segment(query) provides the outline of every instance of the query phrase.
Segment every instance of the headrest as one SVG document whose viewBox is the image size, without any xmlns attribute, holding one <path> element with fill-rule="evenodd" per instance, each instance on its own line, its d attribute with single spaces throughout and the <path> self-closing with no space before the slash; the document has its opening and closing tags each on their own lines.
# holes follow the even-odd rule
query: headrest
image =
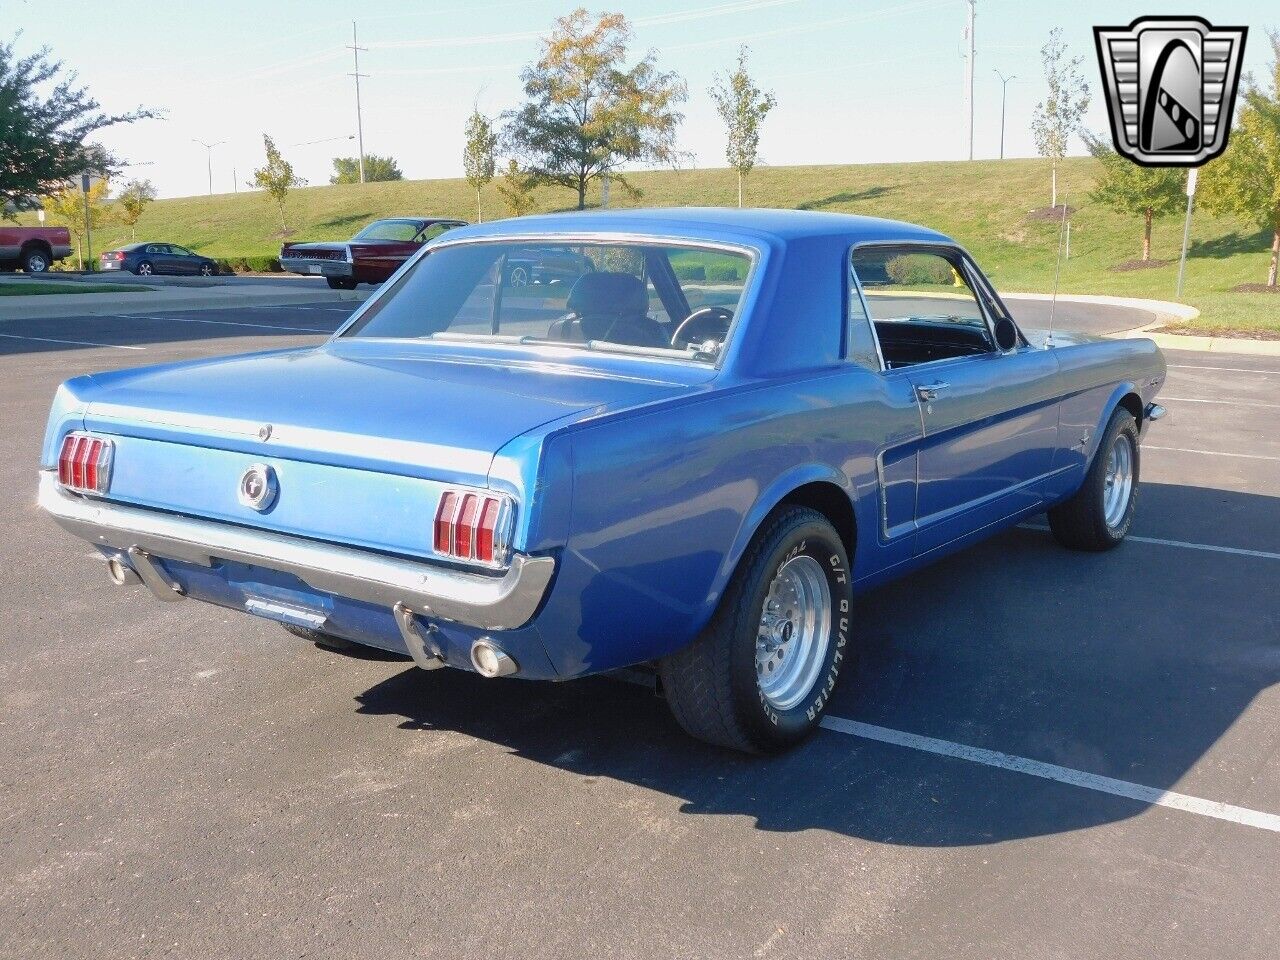
<svg viewBox="0 0 1280 960">
<path fill-rule="evenodd" d="M 623 317 L 646 315 L 648 308 L 648 295 L 644 282 L 629 273 L 598 271 L 583 274 L 575 283 L 566 302 L 567 310 L 581 317 L 600 314 Z"/>
</svg>

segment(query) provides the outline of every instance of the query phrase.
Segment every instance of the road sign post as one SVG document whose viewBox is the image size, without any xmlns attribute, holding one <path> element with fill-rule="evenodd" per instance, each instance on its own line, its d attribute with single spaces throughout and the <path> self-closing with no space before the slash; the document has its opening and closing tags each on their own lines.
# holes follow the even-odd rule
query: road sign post
<svg viewBox="0 0 1280 960">
<path fill-rule="evenodd" d="M 1176 297 L 1179 301 L 1182 296 L 1185 267 L 1188 249 L 1189 233 L 1193 204 L 1193 200 L 1196 188 L 1198 168 L 1191 168 L 1188 172 L 1186 187 L 1187 202 L 1181 251 L 1176 290 Z"/>
</svg>

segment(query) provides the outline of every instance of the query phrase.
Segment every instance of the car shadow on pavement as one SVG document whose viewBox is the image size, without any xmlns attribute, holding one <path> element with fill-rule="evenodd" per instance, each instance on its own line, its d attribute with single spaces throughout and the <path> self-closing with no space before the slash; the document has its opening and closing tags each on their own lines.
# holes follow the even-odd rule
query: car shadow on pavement
<svg viewBox="0 0 1280 960">
<path fill-rule="evenodd" d="M 1263 689 L 1280 681 L 1279 601 L 1273 588 L 1277 562 L 1131 542 L 1105 555 L 1068 552 L 1041 531 L 1018 528 L 859 599 L 861 662 L 839 685 L 827 713 L 890 728 L 1027 757 L 1163 789 L 1178 789 L 1228 802 L 1249 783 L 1218 771 L 1213 786 L 1179 785 Z M 403 717 L 401 728 L 415 736 L 445 728 L 501 744 L 518 756 L 587 777 L 607 777 L 680 797 L 684 814 L 751 816 L 762 831 L 821 829 L 886 843 L 929 846 L 984 844 L 1082 829 L 1136 816 L 1146 804 L 982 765 L 826 731 L 794 751 L 777 757 L 747 757 L 698 744 L 681 733 L 653 692 L 605 677 L 556 684 L 482 679 L 472 674 L 407 670 L 374 686 L 359 697 L 361 713 Z M 1190 515 L 1211 507 L 1280 530 L 1280 499 L 1179 485 L 1147 484 L 1145 500 Z M 1267 730 L 1232 731 L 1235 748 L 1250 751 L 1248 737 L 1267 737 Z"/>
</svg>

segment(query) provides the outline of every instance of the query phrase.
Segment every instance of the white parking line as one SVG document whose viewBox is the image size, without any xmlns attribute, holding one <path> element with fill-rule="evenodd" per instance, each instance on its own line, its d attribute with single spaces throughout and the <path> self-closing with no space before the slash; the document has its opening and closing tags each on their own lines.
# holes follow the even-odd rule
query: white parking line
<svg viewBox="0 0 1280 960">
<path fill-rule="evenodd" d="M 1205 370 L 1227 372 L 1237 372 L 1267 374 L 1280 374 L 1280 370 L 1274 370 L 1259 368 L 1234 368 L 1211 366 L 1168 364 L 1168 369 Z"/>
<path fill-rule="evenodd" d="M 145 347 L 139 346 L 111 344 L 74 340 L 6 334 L 0 333 L 0 337 L 4 338 L 75 345 L 131 350 L 145 350 Z"/>
<path fill-rule="evenodd" d="M 1280 553 L 1240 548 L 1141 536 L 1130 534 L 1124 538 L 1129 541 L 1165 546 L 1265 559 L 1280 560 Z M 1050 532 L 1049 526 L 1024 523 L 1017 525 L 1022 529 L 1044 532 Z"/>
<path fill-rule="evenodd" d="M 1280 833 L 1280 816 L 1264 812 L 1129 782 L 1019 756 L 901 731 L 833 716 L 825 716 L 820 723 L 823 728 L 838 733 L 985 765 L 1150 804 Z"/>
<path fill-rule="evenodd" d="M 1273 461 L 1280 460 L 1280 456 L 1249 454 L 1204 450 L 1200 449 L 1159 446 L 1143 443 L 1142 450 L 1156 450 L 1208 455 Z"/>
<path fill-rule="evenodd" d="M 1159 401 L 1217 404 L 1224 405 L 1237 405 L 1274 408 L 1280 408 L 1280 404 L 1261 402 L 1248 399 L 1208 399 L 1160 396 Z"/>
<path fill-rule="evenodd" d="M 334 331 L 327 329 L 309 328 L 250 323 L 241 321 L 208 320 L 204 319 L 129 315 L 121 315 L 118 319 L 147 320 L 169 322 L 196 323 L 219 325 L 228 325 L 242 327 L 283 331 L 294 331 L 302 333 L 308 332 L 330 334 Z"/>
</svg>

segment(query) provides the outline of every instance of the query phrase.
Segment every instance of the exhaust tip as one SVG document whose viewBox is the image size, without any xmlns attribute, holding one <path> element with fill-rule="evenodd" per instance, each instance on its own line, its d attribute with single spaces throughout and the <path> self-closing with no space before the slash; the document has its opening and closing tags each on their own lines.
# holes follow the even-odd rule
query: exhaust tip
<svg viewBox="0 0 1280 960">
<path fill-rule="evenodd" d="M 140 578 L 134 570 L 117 556 L 108 557 L 107 564 L 108 574 L 113 583 L 118 586 L 133 585 L 141 582 Z"/>
<path fill-rule="evenodd" d="M 506 676 L 516 673 L 519 668 L 515 660 L 503 651 L 491 638 L 483 637 L 474 642 L 470 651 L 471 662 L 478 673 L 489 678 Z"/>
</svg>

